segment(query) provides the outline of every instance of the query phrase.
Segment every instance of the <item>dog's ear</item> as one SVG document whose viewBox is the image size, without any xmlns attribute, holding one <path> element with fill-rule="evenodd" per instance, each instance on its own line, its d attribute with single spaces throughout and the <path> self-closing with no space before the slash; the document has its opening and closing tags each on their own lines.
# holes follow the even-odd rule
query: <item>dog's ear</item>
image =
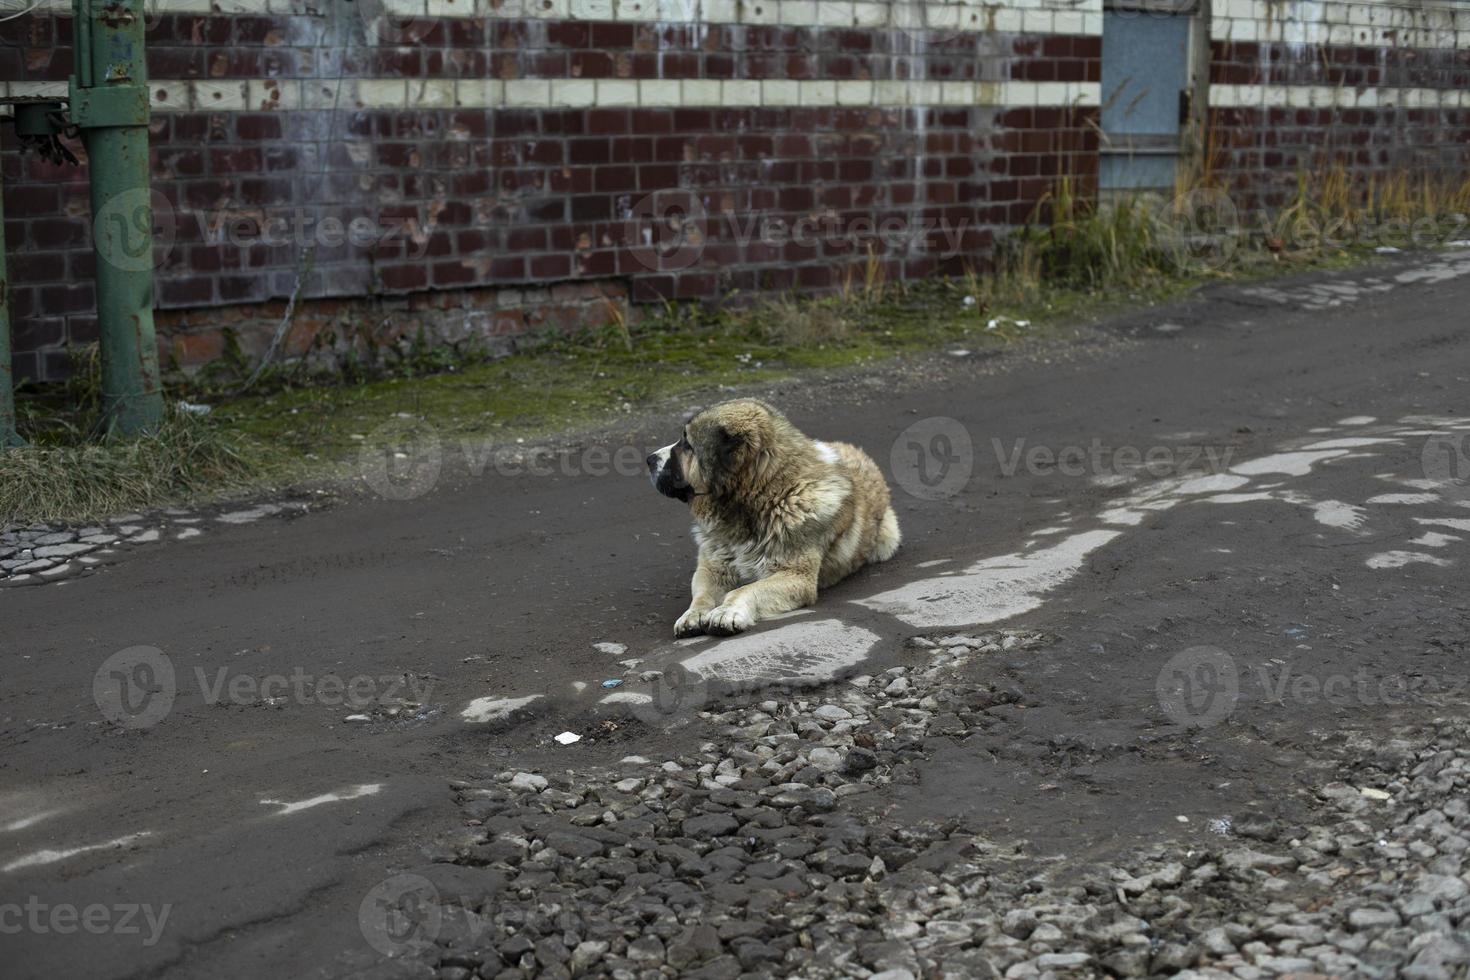
<svg viewBox="0 0 1470 980">
<path fill-rule="evenodd" d="M 723 461 L 728 461 L 734 458 L 737 454 L 746 444 L 748 440 L 746 433 L 738 427 L 727 424 L 720 424 L 713 432 L 713 449 L 717 458 Z"/>
</svg>

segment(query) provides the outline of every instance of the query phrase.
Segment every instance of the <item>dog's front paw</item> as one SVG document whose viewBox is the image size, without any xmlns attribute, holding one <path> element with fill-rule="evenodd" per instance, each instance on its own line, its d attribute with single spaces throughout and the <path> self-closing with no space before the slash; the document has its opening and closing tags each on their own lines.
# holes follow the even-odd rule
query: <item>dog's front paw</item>
<svg viewBox="0 0 1470 980">
<path fill-rule="evenodd" d="M 707 610 L 691 607 L 675 622 L 674 633 L 676 639 L 703 634 L 705 631 L 702 620 Z"/>
<path fill-rule="evenodd" d="M 732 635 L 746 630 L 755 623 L 749 613 L 739 607 L 728 605 L 721 605 L 705 613 L 701 621 L 704 632 L 715 635 Z"/>
</svg>

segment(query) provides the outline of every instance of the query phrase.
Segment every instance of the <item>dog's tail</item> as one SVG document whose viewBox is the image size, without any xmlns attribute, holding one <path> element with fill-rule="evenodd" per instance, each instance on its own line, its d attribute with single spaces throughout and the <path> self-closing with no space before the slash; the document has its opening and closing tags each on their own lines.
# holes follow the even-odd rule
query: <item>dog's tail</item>
<svg viewBox="0 0 1470 980">
<path fill-rule="evenodd" d="M 897 550 L 901 542 L 901 534 L 894 510 L 889 505 L 881 519 L 871 558 L 871 562 L 878 562 L 885 561 L 892 557 Z"/>
</svg>

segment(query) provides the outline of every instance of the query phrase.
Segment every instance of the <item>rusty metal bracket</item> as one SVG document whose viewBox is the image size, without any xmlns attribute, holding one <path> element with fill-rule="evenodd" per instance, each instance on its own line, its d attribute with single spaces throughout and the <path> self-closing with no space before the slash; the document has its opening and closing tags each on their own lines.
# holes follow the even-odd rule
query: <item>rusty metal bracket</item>
<svg viewBox="0 0 1470 980">
<path fill-rule="evenodd" d="M 145 86 L 131 84 L 84 88 L 73 85 L 70 118 L 79 129 L 147 125 L 150 113 L 149 92 Z"/>
<path fill-rule="evenodd" d="M 104 7 L 98 17 L 105 25 L 114 30 L 133 25 L 136 16 L 132 10 L 124 4 L 119 2 L 111 2 Z"/>
</svg>

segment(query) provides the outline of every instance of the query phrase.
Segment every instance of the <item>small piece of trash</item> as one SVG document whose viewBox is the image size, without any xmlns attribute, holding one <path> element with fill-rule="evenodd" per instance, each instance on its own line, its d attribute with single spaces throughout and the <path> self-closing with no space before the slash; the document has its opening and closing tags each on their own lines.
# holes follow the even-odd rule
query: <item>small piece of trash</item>
<svg viewBox="0 0 1470 980">
<path fill-rule="evenodd" d="M 366 714 L 352 714 L 344 718 L 344 722 L 353 722 L 358 723 L 371 721 L 371 717 Z"/>
<path fill-rule="evenodd" d="M 558 744 L 565 745 L 573 744 L 581 740 L 581 736 L 575 733 L 569 731 L 565 731 L 555 736 L 554 739 Z"/>
<path fill-rule="evenodd" d="M 962 358 L 968 356 L 971 352 L 967 349 L 955 349 L 947 352 L 951 357 Z"/>
<path fill-rule="evenodd" d="M 1470 239 L 1465 240 L 1456 240 L 1447 242 L 1446 245 L 1450 247 L 1470 247 Z"/>
<path fill-rule="evenodd" d="M 208 415 L 212 410 L 212 406 L 206 404 L 192 403 L 182 400 L 177 403 L 178 410 L 184 413 L 197 416 L 201 416 Z"/>
<path fill-rule="evenodd" d="M 1391 798 L 1391 794 L 1383 790 L 1371 787 L 1362 787 L 1359 791 L 1361 796 L 1369 799 L 1383 801 Z"/>
<path fill-rule="evenodd" d="M 618 687 L 623 683 L 621 679 L 615 679 L 608 679 L 603 681 L 601 685 L 602 688 L 607 689 Z"/>
<path fill-rule="evenodd" d="M 1180 814 L 1176 816 L 1176 821 L 1180 823 L 1189 823 L 1189 816 Z"/>
<path fill-rule="evenodd" d="M 963 300 L 963 305 L 967 308 L 974 307 L 977 301 L 975 297 L 971 295 L 966 295 Z"/>
<path fill-rule="evenodd" d="M 1002 316 L 990 319 L 984 328 L 988 331 L 993 330 L 1003 324 L 1010 324 L 1020 328 L 1024 328 L 1030 326 L 1030 321 L 1014 319 L 1009 317 Z"/>
<path fill-rule="evenodd" d="M 626 644 L 604 641 L 591 644 L 593 648 L 603 653 L 615 656 L 619 656 L 625 653 L 628 648 Z"/>
<path fill-rule="evenodd" d="M 1401 248 L 1390 246 L 1378 246 L 1373 250 L 1378 254 L 1397 254 L 1402 252 Z"/>
</svg>

